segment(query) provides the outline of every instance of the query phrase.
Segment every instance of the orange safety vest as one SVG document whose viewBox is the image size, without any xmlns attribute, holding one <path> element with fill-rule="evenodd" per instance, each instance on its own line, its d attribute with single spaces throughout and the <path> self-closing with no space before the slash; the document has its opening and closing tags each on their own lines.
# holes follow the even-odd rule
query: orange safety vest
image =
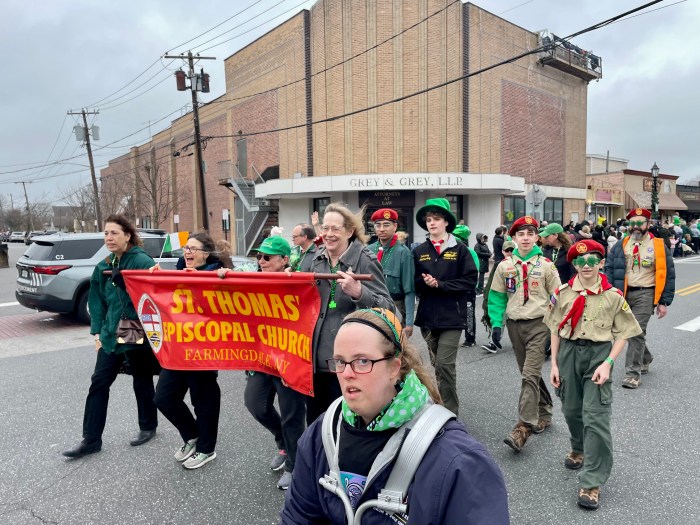
<svg viewBox="0 0 700 525">
<path fill-rule="evenodd" d="M 655 282 L 654 305 L 657 305 L 665 287 L 667 274 L 667 269 L 665 255 L 665 245 L 662 238 L 655 237 L 652 239 L 655 258 L 655 268 L 656 266 Z M 622 241 L 623 256 L 625 254 L 626 246 L 630 239 L 630 236 L 626 236 Z M 625 273 L 624 286 L 624 291 L 625 297 L 627 292 L 627 273 Z"/>
</svg>

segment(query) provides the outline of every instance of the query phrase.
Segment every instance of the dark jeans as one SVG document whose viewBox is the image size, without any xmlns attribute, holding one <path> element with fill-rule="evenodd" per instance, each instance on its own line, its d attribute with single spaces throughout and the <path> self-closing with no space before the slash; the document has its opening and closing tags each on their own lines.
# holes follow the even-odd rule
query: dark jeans
<svg viewBox="0 0 700 525">
<path fill-rule="evenodd" d="M 125 357 L 123 353 L 108 353 L 101 349 L 97 353 L 97 358 L 85 406 L 83 425 L 83 439 L 91 443 L 101 443 L 106 420 L 110 388 L 117 376 Z M 144 431 L 153 430 L 157 427 L 157 410 L 153 400 L 154 394 L 153 377 L 151 373 L 146 374 L 140 373 L 133 375 L 133 387 L 137 404 L 139 428 Z M 129 355 L 139 352 L 151 352 L 150 348 L 146 347 L 141 349 L 129 351 Z"/>
<path fill-rule="evenodd" d="M 293 472 L 297 450 L 297 443 L 305 429 L 305 395 L 283 385 L 280 378 L 260 372 L 256 372 L 252 375 L 248 374 L 244 396 L 245 407 L 258 422 L 272 433 L 275 439 L 278 449 L 285 450 L 287 456 L 285 464 L 285 471 Z M 274 406 L 275 395 L 277 395 L 280 409 L 279 414 Z"/>
<path fill-rule="evenodd" d="M 197 438 L 196 451 L 207 454 L 214 452 L 217 440 L 221 398 L 221 392 L 217 381 L 218 371 L 179 371 L 163 369 L 160 374 L 156 389 L 155 404 L 161 412 L 178 430 L 184 442 Z M 196 419 L 184 401 L 188 388 Z"/>
<path fill-rule="evenodd" d="M 311 425 L 320 415 L 324 413 L 333 401 L 342 395 L 339 383 L 335 373 L 327 372 L 315 372 L 313 378 L 313 382 L 315 397 L 306 396 L 306 420 L 308 425 Z"/>
<path fill-rule="evenodd" d="M 482 272 L 480 271 L 478 275 L 478 282 L 476 288 L 478 291 L 483 292 L 484 283 L 485 277 L 486 272 Z"/>
</svg>

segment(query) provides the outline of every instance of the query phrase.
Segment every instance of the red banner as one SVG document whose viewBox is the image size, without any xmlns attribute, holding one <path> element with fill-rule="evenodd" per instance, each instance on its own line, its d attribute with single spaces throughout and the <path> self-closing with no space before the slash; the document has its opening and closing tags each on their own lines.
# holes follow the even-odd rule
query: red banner
<svg viewBox="0 0 700 525">
<path fill-rule="evenodd" d="M 127 288 L 156 357 L 163 368 L 175 370 L 245 370 L 263 372 L 283 378 L 290 387 L 304 394 L 313 396 L 313 371 L 311 346 L 315 324 L 320 311 L 320 299 L 312 273 L 275 273 L 231 272 L 222 280 L 213 272 L 204 272 L 123 270 Z"/>
</svg>

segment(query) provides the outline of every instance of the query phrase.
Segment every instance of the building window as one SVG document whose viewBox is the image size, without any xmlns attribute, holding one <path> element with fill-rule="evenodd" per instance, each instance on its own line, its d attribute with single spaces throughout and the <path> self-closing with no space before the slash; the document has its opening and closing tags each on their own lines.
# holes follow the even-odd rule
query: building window
<svg viewBox="0 0 700 525">
<path fill-rule="evenodd" d="M 554 223 L 563 224 L 563 199 L 551 199 L 547 198 L 543 204 L 544 208 L 543 215 L 543 219 L 549 223 L 556 222 Z"/>
<path fill-rule="evenodd" d="M 446 198 L 450 204 L 450 211 L 454 214 L 458 221 L 465 217 L 464 200 L 462 195 L 447 195 Z"/>
<path fill-rule="evenodd" d="M 331 200 L 329 196 L 324 198 L 317 198 L 313 199 L 313 211 L 318 212 L 319 216 L 319 220 L 323 221 L 323 216 L 325 212 L 326 207 L 330 204 Z"/>
<path fill-rule="evenodd" d="M 506 226 L 510 226 L 516 219 L 525 215 L 525 197 L 508 197 L 508 196 L 504 198 L 504 211 L 503 224 Z"/>
</svg>

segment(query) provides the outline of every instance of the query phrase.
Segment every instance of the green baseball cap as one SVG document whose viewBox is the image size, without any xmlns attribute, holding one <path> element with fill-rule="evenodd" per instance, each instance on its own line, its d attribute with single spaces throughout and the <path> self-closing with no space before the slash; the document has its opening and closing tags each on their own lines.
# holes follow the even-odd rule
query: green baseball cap
<svg viewBox="0 0 700 525">
<path fill-rule="evenodd" d="M 270 236 L 263 240 L 263 241 L 259 247 L 253 250 L 264 254 L 273 255 L 290 256 L 291 252 L 291 248 L 289 242 L 285 239 L 279 236 Z"/>
<path fill-rule="evenodd" d="M 556 223 L 551 223 L 546 226 L 540 230 L 539 234 L 542 238 L 553 234 L 558 234 L 564 231 L 562 226 Z"/>
</svg>

